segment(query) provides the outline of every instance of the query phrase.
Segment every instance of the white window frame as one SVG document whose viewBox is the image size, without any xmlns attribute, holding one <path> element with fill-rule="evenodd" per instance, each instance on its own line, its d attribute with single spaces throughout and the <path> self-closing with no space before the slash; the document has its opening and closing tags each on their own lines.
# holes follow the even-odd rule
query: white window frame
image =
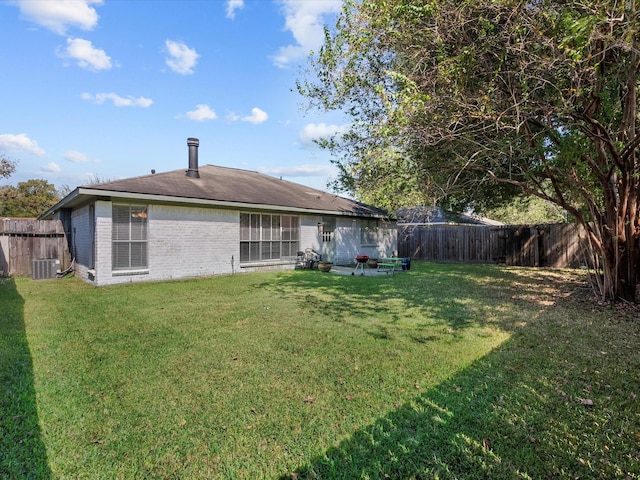
<svg viewBox="0 0 640 480">
<path fill-rule="evenodd" d="M 281 215 L 253 212 L 241 212 L 240 217 L 240 263 L 264 262 L 295 259 L 299 249 L 300 239 L 300 221 L 297 215 Z"/>
<path fill-rule="evenodd" d="M 148 207 L 144 205 L 114 204 L 112 208 L 112 271 L 116 272 L 139 271 L 148 269 Z"/>
<path fill-rule="evenodd" d="M 362 246 L 377 246 L 378 242 L 379 232 L 380 225 L 378 220 L 374 219 L 360 219 L 360 242 Z"/>
</svg>

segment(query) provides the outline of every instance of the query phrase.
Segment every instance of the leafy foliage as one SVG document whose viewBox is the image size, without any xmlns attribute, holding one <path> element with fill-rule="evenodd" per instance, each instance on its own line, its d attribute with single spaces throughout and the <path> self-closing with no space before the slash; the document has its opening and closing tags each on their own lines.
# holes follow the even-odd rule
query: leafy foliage
<svg viewBox="0 0 640 480">
<path fill-rule="evenodd" d="M 558 223 L 566 223 L 566 213 L 555 204 L 535 197 L 521 196 L 515 198 L 510 202 L 488 210 L 482 215 L 490 218 L 511 225 Z"/>
<path fill-rule="evenodd" d="M 16 162 L 9 159 L 3 155 L 0 158 L 0 178 L 8 178 L 15 170 L 16 166 Z"/>
<path fill-rule="evenodd" d="M 633 2 L 618 3 L 612 0 L 570 1 L 479 0 L 472 2 L 452 0 L 413 1 L 403 0 L 346 1 L 334 33 L 327 30 L 324 47 L 312 58 L 307 79 L 298 85 L 311 107 L 345 110 L 353 120 L 350 133 L 324 142 L 337 155 L 336 162 L 342 166 L 343 185 L 359 196 L 371 195 L 374 166 L 386 161 L 396 173 L 396 178 L 414 177 L 407 185 L 420 189 L 423 197 L 477 211 L 509 201 L 519 195 L 534 196 L 557 205 L 586 227 L 595 252 L 593 264 L 604 271 L 600 292 L 603 297 L 634 299 L 638 272 L 640 222 L 638 214 L 640 196 L 638 115 L 639 19 Z M 387 172 L 375 194 L 386 197 Z"/>
<path fill-rule="evenodd" d="M 19 182 L 17 187 L 11 186 L 6 186 L 0 187 L 0 215 L 8 217 L 36 217 L 43 213 L 60 199 L 54 185 L 45 180 L 39 179 L 32 179 L 24 182 Z"/>
</svg>

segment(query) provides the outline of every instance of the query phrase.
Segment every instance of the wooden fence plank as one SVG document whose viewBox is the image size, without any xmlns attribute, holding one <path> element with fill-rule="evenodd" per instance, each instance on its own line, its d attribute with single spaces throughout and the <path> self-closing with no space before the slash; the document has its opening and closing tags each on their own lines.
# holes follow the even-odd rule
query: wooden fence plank
<svg viewBox="0 0 640 480">
<path fill-rule="evenodd" d="M 61 220 L 12 219 L 6 218 L 0 220 L 0 271 L 2 275 L 23 276 L 32 276 L 32 261 L 38 259 L 58 259 L 63 270 L 70 265 L 71 259 L 67 241 Z"/>
<path fill-rule="evenodd" d="M 561 268 L 568 267 L 578 267 L 581 262 L 581 244 L 580 238 L 582 229 L 573 224 L 551 224 L 531 226 L 422 226 L 398 227 L 398 251 L 400 255 L 417 259 L 436 261 L 446 261 L 476 263 L 502 263 L 515 266 L 541 266 Z"/>
</svg>

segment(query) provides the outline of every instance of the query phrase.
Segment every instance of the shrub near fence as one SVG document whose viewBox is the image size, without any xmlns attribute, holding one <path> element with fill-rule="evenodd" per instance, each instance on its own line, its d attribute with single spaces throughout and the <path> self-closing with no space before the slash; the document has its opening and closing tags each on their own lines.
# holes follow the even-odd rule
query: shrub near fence
<svg viewBox="0 0 640 480">
<path fill-rule="evenodd" d="M 582 228 L 573 224 L 549 224 L 532 226 L 480 226 L 476 225 L 416 226 L 398 226 L 398 248 L 399 256 L 422 260 L 473 263 L 501 263 L 514 266 L 540 266 L 561 268 L 568 267 L 578 267 L 583 263 L 581 249 Z"/>
<path fill-rule="evenodd" d="M 17 219 L 5 218 L 0 220 L 0 276 L 32 276 L 32 261 L 39 259 L 58 259 L 62 270 L 70 265 L 70 255 L 62 221 L 54 220 Z"/>
</svg>

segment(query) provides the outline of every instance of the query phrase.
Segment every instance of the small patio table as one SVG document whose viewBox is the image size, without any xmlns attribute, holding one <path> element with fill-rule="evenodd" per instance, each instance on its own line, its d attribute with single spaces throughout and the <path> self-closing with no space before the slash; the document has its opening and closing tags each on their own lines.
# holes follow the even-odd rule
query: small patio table
<svg viewBox="0 0 640 480">
<path fill-rule="evenodd" d="M 387 273 L 391 273 L 393 275 L 396 269 L 402 269 L 402 259 L 397 257 L 393 257 L 391 258 L 381 258 L 378 263 L 378 271 L 383 271 Z"/>
</svg>

